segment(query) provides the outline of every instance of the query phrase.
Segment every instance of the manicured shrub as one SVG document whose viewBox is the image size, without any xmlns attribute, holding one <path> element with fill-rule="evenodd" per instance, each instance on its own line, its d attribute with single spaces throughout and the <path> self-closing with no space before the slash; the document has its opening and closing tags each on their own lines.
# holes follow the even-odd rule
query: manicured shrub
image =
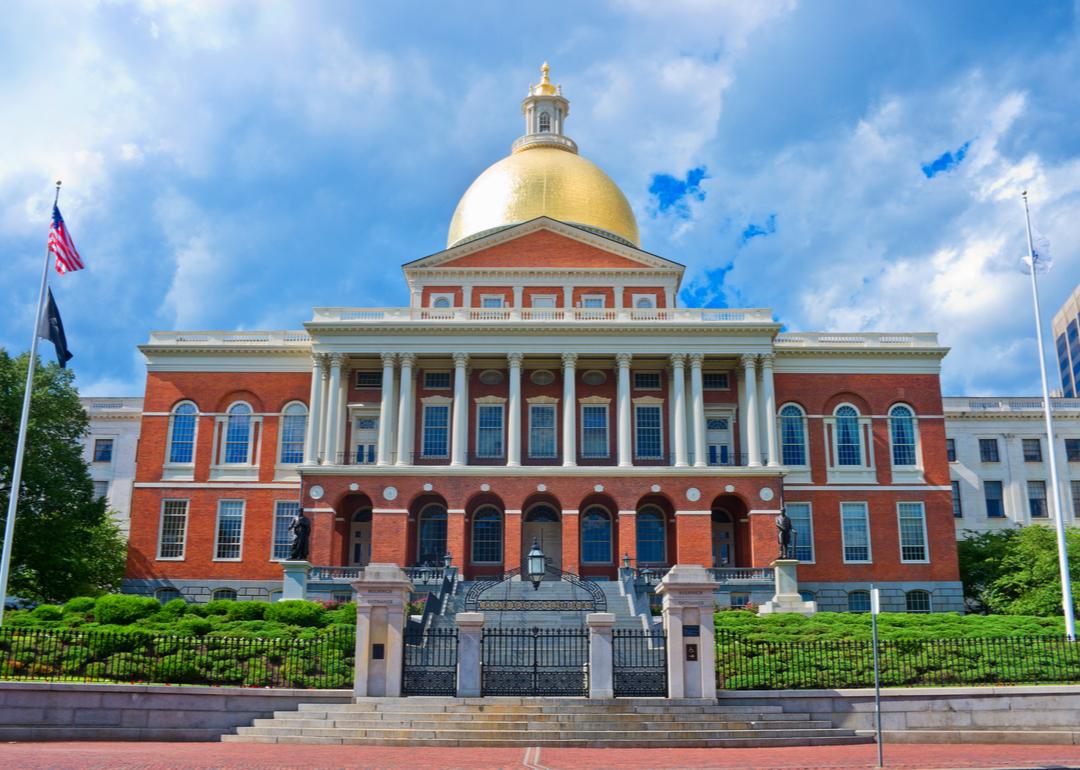
<svg viewBox="0 0 1080 770">
<path fill-rule="evenodd" d="M 231 600 L 214 600 L 203 605 L 206 616 L 220 615 L 222 616 L 229 615 L 230 606 L 236 603 Z"/>
<path fill-rule="evenodd" d="M 325 612 L 325 617 L 328 624 L 335 625 L 342 625 L 355 626 L 356 622 L 356 605 L 352 602 L 337 605 Z"/>
<path fill-rule="evenodd" d="M 196 665 L 186 656 L 182 654 L 176 654 L 162 657 L 156 661 L 152 667 L 152 672 L 153 681 L 182 684 L 199 682 L 201 675 Z"/>
<path fill-rule="evenodd" d="M 76 613 L 86 614 L 93 611 L 97 600 L 93 597 L 87 597 L 76 597 L 69 600 L 63 605 L 63 614 Z"/>
<path fill-rule="evenodd" d="M 189 606 L 187 602 L 181 598 L 176 598 L 166 603 L 153 617 L 166 621 L 179 619 L 185 615 Z"/>
<path fill-rule="evenodd" d="M 107 595 L 99 598 L 95 601 L 94 614 L 97 622 L 103 624 L 128 625 L 139 619 L 147 617 L 156 613 L 161 609 L 160 603 L 153 598 L 130 595 Z"/>
<path fill-rule="evenodd" d="M 265 617 L 268 621 L 291 625 L 306 627 L 318 627 L 325 623 L 325 611 L 321 604 L 308 601 L 292 600 L 290 601 L 281 601 L 271 604 L 266 611 Z"/>
<path fill-rule="evenodd" d="M 180 621 L 177 626 L 177 631 L 182 635 L 201 636 L 210 632 L 213 626 L 211 621 L 205 618 L 193 617 L 187 617 Z"/>
<path fill-rule="evenodd" d="M 31 613 L 32 617 L 38 621 L 60 621 L 63 617 L 63 610 L 60 606 L 43 604 L 34 609 Z"/>
<path fill-rule="evenodd" d="M 248 621 L 263 620 L 270 605 L 266 602 L 252 601 L 236 601 L 230 603 L 228 610 L 228 618 L 232 621 Z"/>
</svg>

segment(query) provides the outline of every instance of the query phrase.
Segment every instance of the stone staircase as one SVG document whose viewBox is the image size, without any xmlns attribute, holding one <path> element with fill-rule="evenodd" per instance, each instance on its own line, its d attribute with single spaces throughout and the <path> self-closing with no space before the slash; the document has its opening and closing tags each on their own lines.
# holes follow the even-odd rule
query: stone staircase
<svg viewBox="0 0 1080 770">
<path fill-rule="evenodd" d="M 809 714 L 785 712 L 781 705 L 734 707 L 703 699 L 671 701 L 663 699 L 592 700 L 567 698 L 387 698 L 344 704 L 300 704 L 298 711 L 278 711 L 272 719 L 255 719 L 253 726 L 238 728 L 237 734 L 222 735 L 225 742 L 272 743 L 343 744 L 394 746 L 546 747 L 706 747 L 710 748 L 765 747 L 869 743 L 872 739 L 847 729 L 837 729 L 828 721 L 811 719 Z"/>
</svg>

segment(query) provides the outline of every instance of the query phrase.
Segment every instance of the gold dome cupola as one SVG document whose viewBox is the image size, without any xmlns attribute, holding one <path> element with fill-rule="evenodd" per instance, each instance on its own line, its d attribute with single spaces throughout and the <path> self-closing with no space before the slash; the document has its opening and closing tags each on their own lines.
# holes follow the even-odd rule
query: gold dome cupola
<svg viewBox="0 0 1080 770">
<path fill-rule="evenodd" d="M 527 133 L 512 144 L 512 154 L 486 169 L 472 184 L 461 198 L 454 212 L 448 235 L 448 247 L 542 216 L 579 226 L 633 246 L 639 246 L 638 226 L 632 210 L 624 194 L 600 168 L 579 155 L 576 143 L 565 135 L 564 128 L 570 103 L 562 94 L 561 86 L 551 83 L 547 62 L 542 65 L 540 84 L 531 85 L 521 107 Z"/>
</svg>

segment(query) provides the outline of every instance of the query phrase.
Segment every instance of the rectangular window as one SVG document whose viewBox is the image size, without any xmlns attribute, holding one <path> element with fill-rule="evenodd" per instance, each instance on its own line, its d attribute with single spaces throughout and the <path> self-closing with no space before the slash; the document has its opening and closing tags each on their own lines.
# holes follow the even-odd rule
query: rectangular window
<svg viewBox="0 0 1080 770">
<path fill-rule="evenodd" d="M 556 307 L 556 295 L 533 295 L 531 299 L 531 307 L 535 308 L 552 309 Z"/>
<path fill-rule="evenodd" d="M 1022 442 L 1023 458 L 1025 462 L 1042 462 L 1043 458 L 1042 455 L 1041 440 L 1038 438 L 1023 438 Z"/>
<path fill-rule="evenodd" d="M 504 307 L 504 298 L 500 295 L 481 295 L 481 308 L 490 309 L 496 309 Z"/>
<path fill-rule="evenodd" d="M 448 431 L 450 409 L 449 405 L 424 405 L 423 416 L 422 457 L 446 458 L 449 453 L 449 435 Z"/>
<path fill-rule="evenodd" d="M 635 425 L 636 457 L 644 459 L 663 459 L 663 447 L 661 421 L 661 407 L 657 405 L 637 405 L 635 409 Z"/>
<path fill-rule="evenodd" d="M 1002 481 L 992 481 L 988 480 L 983 482 L 984 493 L 986 504 L 986 514 L 988 518 L 1001 518 L 1005 517 L 1003 501 Z"/>
<path fill-rule="evenodd" d="M 605 308 L 605 299 L 603 295 L 587 295 L 582 298 L 582 308 Z"/>
<path fill-rule="evenodd" d="M 382 379 L 382 374 L 378 371 L 357 371 L 355 374 L 356 389 L 381 389 Z"/>
<path fill-rule="evenodd" d="M 901 562 L 929 562 L 928 554 L 924 504 L 920 502 L 900 502 L 898 506 L 898 514 L 901 558 Z"/>
<path fill-rule="evenodd" d="M 1046 482 L 1041 480 L 1029 480 L 1027 483 L 1029 507 L 1030 514 L 1032 518 L 1046 518 L 1048 514 Z"/>
<path fill-rule="evenodd" d="M 159 534 L 158 559 L 184 559 L 189 500 L 164 500 L 162 504 Z"/>
<path fill-rule="evenodd" d="M 94 497 L 97 499 L 106 498 L 109 490 L 109 481 L 100 481 L 96 480 L 93 481 L 94 493 Z"/>
<path fill-rule="evenodd" d="M 581 455 L 585 458 L 605 458 L 609 456 L 608 437 L 608 405 L 582 405 L 582 412 Z"/>
<path fill-rule="evenodd" d="M 289 530 L 289 526 L 300 509 L 299 503 L 295 501 L 277 501 L 275 505 L 275 512 L 273 525 L 272 560 L 281 560 L 289 558 L 291 550 L 292 536 Z"/>
<path fill-rule="evenodd" d="M 847 563 L 870 563 L 871 557 L 867 503 L 856 503 L 841 503 L 842 534 L 843 548 L 843 560 Z"/>
<path fill-rule="evenodd" d="M 962 506 L 960 492 L 960 482 L 955 480 L 951 481 L 952 499 L 953 512 L 954 518 L 962 518 L 963 516 Z"/>
<path fill-rule="evenodd" d="M 706 371 L 702 373 L 703 388 L 706 390 L 730 390 L 729 372 L 716 372 Z"/>
<path fill-rule="evenodd" d="M 634 389 L 639 390 L 661 390 L 661 373 L 657 371 L 644 371 L 642 372 L 634 372 Z"/>
<path fill-rule="evenodd" d="M 477 409 L 477 457 L 488 458 L 502 457 L 504 453 L 503 430 L 503 414 L 504 410 L 502 404 L 480 404 Z"/>
<path fill-rule="evenodd" d="M 795 558 L 802 562 L 814 562 L 813 533 L 811 507 L 810 503 L 787 503 L 786 508 L 789 518 L 791 519 L 795 546 Z"/>
<path fill-rule="evenodd" d="M 94 441 L 93 462 L 111 462 L 113 454 L 113 438 L 99 438 Z"/>
<path fill-rule="evenodd" d="M 956 462 L 957 458 L 956 452 L 955 439 L 947 438 L 946 441 L 947 458 L 948 462 Z"/>
<path fill-rule="evenodd" d="M 1065 446 L 1067 461 L 1072 462 L 1080 462 L 1080 439 L 1067 439 L 1065 439 Z"/>
<path fill-rule="evenodd" d="M 730 606 L 734 608 L 739 608 L 746 607 L 749 603 L 750 599 L 750 595 L 746 593 L 730 593 Z"/>
<path fill-rule="evenodd" d="M 534 458 L 553 458 L 557 456 L 556 445 L 556 408 L 554 404 L 531 404 L 529 410 L 529 457 Z"/>
<path fill-rule="evenodd" d="M 979 439 L 980 460 L 983 462 L 1000 462 L 997 439 Z"/>
<path fill-rule="evenodd" d="M 448 371 L 424 371 L 423 387 L 426 389 L 449 389 L 451 386 L 451 373 Z"/>
<path fill-rule="evenodd" d="M 1080 520 L 1080 481 L 1070 481 L 1070 489 L 1072 497 L 1072 502 L 1074 519 Z"/>
<path fill-rule="evenodd" d="M 244 513 L 244 500 L 220 500 L 218 504 L 215 550 L 215 560 L 239 560 L 241 556 L 241 549 Z"/>
</svg>

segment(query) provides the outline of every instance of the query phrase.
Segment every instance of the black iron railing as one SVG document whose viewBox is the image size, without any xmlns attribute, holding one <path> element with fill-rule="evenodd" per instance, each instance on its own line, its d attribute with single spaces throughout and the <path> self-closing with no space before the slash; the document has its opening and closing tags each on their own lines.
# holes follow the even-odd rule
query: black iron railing
<svg viewBox="0 0 1080 770">
<path fill-rule="evenodd" d="M 668 688 L 666 635 L 661 627 L 647 629 L 613 629 L 612 653 L 614 696 L 619 697 L 666 697 Z"/>
<path fill-rule="evenodd" d="M 481 648 L 482 670 L 482 694 L 488 696 L 584 696 L 588 694 L 589 670 L 589 633 L 586 628 L 524 629 L 499 627 L 483 629 Z"/>
<path fill-rule="evenodd" d="M 879 642 L 881 678 L 883 686 L 949 686 L 1019 684 L 1080 683 L 1080 644 L 1058 636 L 969 638 L 924 640 L 892 640 Z M 748 689 L 815 689 L 858 688 L 874 686 L 872 642 L 868 641 L 805 641 L 793 642 L 749 641 L 721 631 L 716 638 L 718 687 L 735 690 Z"/>
<path fill-rule="evenodd" d="M 404 643 L 402 695 L 456 696 L 458 651 L 458 629 L 427 629 L 407 630 L 404 636 Z"/>
<path fill-rule="evenodd" d="M 318 689 L 352 688 L 356 633 L 351 629 L 336 628 L 319 632 L 312 638 L 297 639 L 159 635 L 139 632 L 123 633 L 58 630 L 27 630 L 0 628 L 0 680 L 177 684 Z"/>
</svg>

